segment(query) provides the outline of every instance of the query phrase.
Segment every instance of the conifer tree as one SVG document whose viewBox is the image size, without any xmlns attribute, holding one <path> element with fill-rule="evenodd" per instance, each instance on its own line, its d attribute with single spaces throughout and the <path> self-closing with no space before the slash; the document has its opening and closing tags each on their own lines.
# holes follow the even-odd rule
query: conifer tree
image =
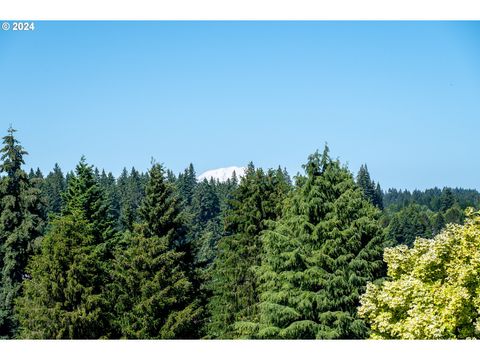
<svg viewBox="0 0 480 360">
<path fill-rule="evenodd" d="M 99 181 L 99 184 L 105 196 L 109 206 L 109 215 L 114 222 L 116 226 L 116 228 L 120 229 L 120 197 L 115 178 L 111 172 L 107 173 L 103 170 L 102 170 Z"/>
<path fill-rule="evenodd" d="M 96 180 L 92 167 L 87 165 L 83 157 L 68 183 L 64 198 L 64 206 L 60 215 L 54 218 L 42 243 L 40 254 L 34 256 L 29 265 L 30 279 L 24 282 L 24 293 L 17 303 L 17 309 L 21 326 L 20 336 L 24 338 L 41 338 L 54 339 L 73 338 L 92 339 L 109 336 L 108 315 L 108 303 L 105 293 L 106 285 L 109 281 L 108 276 L 107 261 L 110 257 L 113 232 L 104 196 Z"/>
<path fill-rule="evenodd" d="M 411 247 L 417 237 L 430 237 L 432 234 L 432 223 L 429 215 L 431 212 L 417 204 L 411 204 L 394 214 L 387 228 L 387 237 L 393 245 L 398 245 L 403 244 Z"/>
<path fill-rule="evenodd" d="M 165 180 L 162 165 L 154 164 L 149 173 L 149 181 L 146 187 L 146 194 L 139 210 L 141 222 L 135 225 L 132 233 L 127 232 L 126 247 L 117 253 L 114 274 L 113 291 L 116 295 L 115 303 L 117 336 L 125 338 L 148 339 L 183 338 L 197 338 L 202 309 L 198 300 L 198 286 L 195 282 L 195 274 L 191 262 L 194 256 L 188 253 L 189 248 L 184 239 L 185 233 L 179 201 L 171 184 Z"/>
<path fill-rule="evenodd" d="M 1 155 L 0 174 L 4 174 L 0 179 L 0 313 L 0 338 L 12 338 L 17 330 L 18 322 L 13 310 L 15 299 L 22 294 L 22 282 L 26 275 L 26 267 L 29 257 L 34 253 L 34 248 L 40 240 L 44 225 L 43 212 L 43 205 L 41 201 L 39 188 L 31 184 L 34 179 L 29 180 L 27 174 L 21 169 L 24 162 L 24 156 L 28 154 L 14 136 L 15 130 L 10 126 L 7 136 L 3 137 L 3 147 L 0 151 Z"/>
<path fill-rule="evenodd" d="M 59 214 L 63 205 L 62 194 L 66 188 L 66 181 L 59 165 L 56 163 L 53 170 L 46 177 L 44 182 L 43 189 L 44 196 L 46 200 L 47 213 Z"/>
<path fill-rule="evenodd" d="M 190 206 L 192 202 L 195 188 L 197 184 L 196 175 L 193 165 L 194 164 L 190 164 L 188 168 L 184 172 L 179 174 L 177 182 L 178 189 L 182 200 L 183 200 L 186 206 Z"/>
<path fill-rule="evenodd" d="M 64 206 L 61 215 L 68 215 L 72 213 L 76 210 L 84 214 L 84 218 L 92 224 L 93 237 L 99 241 L 105 241 L 110 240 L 113 236 L 113 221 L 109 214 L 110 212 L 108 202 L 105 194 L 102 190 L 96 178 L 91 166 L 86 163 L 85 157 L 82 157 L 79 163 L 76 167 L 76 171 L 74 176 L 70 180 L 67 188 L 63 195 Z"/>
<path fill-rule="evenodd" d="M 266 173 L 261 169 L 257 169 L 250 163 L 238 187 L 232 193 L 233 198 L 230 202 L 230 208 L 227 212 L 225 222 L 225 230 L 228 235 L 220 240 L 218 254 L 213 264 L 210 287 L 212 294 L 209 303 L 210 319 L 206 326 L 207 337 L 214 338 L 234 338 L 243 336 L 240 322 L 250 321 L 254 319 L 257 313 L 257 279 L 253 267 L 259 265 L 262 248 L 260 236 L 270 220 L 274 220 L 281 214 L 283 201 L 290 188 L 288 176 L 280 170 L 270 170 Z"/>
<path fill-rule="evenodd" d="M 455 199 L 451 189 L 449 188 L 444 188 L 441 195 L 440 200 L 440 211 L 445 212 L 453 206 L 455 202 Z"/>
<path fill-rule="evenodd" d="M 120 208 L 120 224 L 122 229 L 127 229 L 132 230 L 134 223 L 138 221 L 138 209 L 145 195 L 145 183 L 146 179 L 144 175 L 139 173 L 133 166 L 130 173 L 124 168 L 122 173 L 118 180 L 117 184 L 119 196 Z"/>
<path fill-rule="evenodd" d="M 384 209 L 383 200 L 383 193 L 379 183 L 377 183 L 376 186 L 375 192 L 374 205 L 378 207 L 381 211 L 382 210 Z"/>
<path fill-rule="evenodd" d="M 287 199 L 284 213 L 263 236 L 265 251 L 258 273 L 260 277 L 260 312 L 258 321 L 243 325 L 249 329 L 251 336 L 261 338 L 297 339 L 302 338 L 332 339 L 345 338 L 365 338 L 369 332 L 363 321 L 358 318 L 356 312 L 360 294 L 364 291 L 366 283 L 382 276 L 384 271 L 382 260 L 383 242 L 382 232 L 377 221 L 380 212 L 365 199 L 361 189 L 356 185 L 350 172 L 336 161 L 331 160 L 326 146 L 322 156 L 317 152 L 309 157 L 308 163 L 304 167 L 307 175 L 297 177 L 297 187 L 292 196 Z"/>
<path fill-rule="evenodd" d="M 191 235 L 192 241 L 195 241 L 195 245 L 198 251 L 196 260 L 200 263 L 207 264 L 211 262 L 215 256 L 217 243 L 222 233 L 222 227 L 220 221 L 220 200 L 216 190 L 215 183 L 205 179 L 195 187 L 193 196 L 191 210 L 192 214 Z"/>
<path fill-rule="evenodd" d="M 368 165 L 361 165 L 360 169 L 357 175 L 357 185 L 362 189 L 365 196 L 367 200 L 368 200 L 372 203 L 374 203 L 375 194 L 375 190 L 373 182 L 371 179 L 367 166 Z"/>
</svg>

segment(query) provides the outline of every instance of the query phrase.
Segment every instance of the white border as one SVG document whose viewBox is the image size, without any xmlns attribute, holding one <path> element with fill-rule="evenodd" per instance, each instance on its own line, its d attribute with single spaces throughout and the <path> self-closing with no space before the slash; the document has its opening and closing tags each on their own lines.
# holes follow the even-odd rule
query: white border
<svg viewBox="0 0 480 360">
<path fill-rule="evenodd" d="M 302 340 L 286 341 L 219 341 L 199 340 L 189 341 L 185 340 L 155 341 L 81 341 L 16 341 L 12 340 L 0 342 L 0 351 L 3 359 L 14 359 L 33 358 L 37 360 L 46 359 L 52 360 L 59 359 L 79 360 L 92 359 L 143 359 L 147 358 L 164 359 L 215 360 L 213 359 L 230 360 L 273 359 L 278 360 L 335 359 L 375 360 L 436 359 L 474 358 L 479 355 L 480 343 L 476 341 L 377 341 L 370 340 L 362 341 L 347 340 L 327 341 Z"/>
<path fill-rule="evenodd" d="M 7 20 L 164 20 L 328 20 L 340 19 L 349 20 L 422 20 L 431 19 L 448 20 L 473 20 L 480 19 L 480 6 L 478 0 L 329 0 L 158 0 L 80 0 L 76 1 L 66 0 L 1 0 L 0 5 L 0 19 Z"/>
</svg>

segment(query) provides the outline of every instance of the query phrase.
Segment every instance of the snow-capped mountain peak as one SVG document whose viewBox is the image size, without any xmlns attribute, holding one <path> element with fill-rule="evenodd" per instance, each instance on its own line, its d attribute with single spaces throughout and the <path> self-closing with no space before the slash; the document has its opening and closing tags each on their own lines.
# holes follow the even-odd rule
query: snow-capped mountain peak
<svg viewBox="0 0 480 360">
<path fill-rule="evenodd" d="M 217 179 L 221 182 L 225 182 L 232 177 L 234 172 L 238 178 L 243 176 L 245 172 L 246 168 L 244 167 L 231 166 L 231 167 L 220 168 L 206 171 L 198 176 L 198 181 L 202 181 L 205 179 L 209 180 L 212 178 Z"/>
</svg>

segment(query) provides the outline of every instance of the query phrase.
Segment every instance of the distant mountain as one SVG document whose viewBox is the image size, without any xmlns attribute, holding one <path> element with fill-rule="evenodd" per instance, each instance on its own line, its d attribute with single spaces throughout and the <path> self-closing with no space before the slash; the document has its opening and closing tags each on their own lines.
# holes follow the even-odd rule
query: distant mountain
<svg viewBox="0 0 480 360">
<path fill-rule="evenodd" d="M 246 167 L 240 167 L 232 166 L 230 167 L 222 168 L 210 170 L 207 171 L 198 176 L 198 180 L 201 181 L 204 179 L 210 180 L 212 178 L 217 179 L 221 182 L 225 182 L 232 177 L 235 171 L 237 178 L 242 177 L 245 173 Z"/>
</svg>

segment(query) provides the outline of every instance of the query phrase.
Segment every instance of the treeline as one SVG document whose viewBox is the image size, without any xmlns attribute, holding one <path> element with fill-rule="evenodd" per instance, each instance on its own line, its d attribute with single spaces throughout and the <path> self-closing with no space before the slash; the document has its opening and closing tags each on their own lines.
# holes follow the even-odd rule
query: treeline
<svg viewBox="0 0 480 360">
<path fill-rule="evenodd" d="M 15 130 L 10 128 L 3 140 L 0 168 L 0 336 L 4 338 L 33 338 L 46 339 L 79 338 L 184 339 L 207 338 L 292 339 L 307 338 L 330 339 L 344 338 L 359 339 L 369 337 L 369 326 L 356 312 L 368 282 L 382 280 L 386 275 L 386 266 L 382 259 L 384 247 L 401 244 L 411 245 L 417 236 L 426 237 L 436 234 L 449 222 L 462 223 L 466 206 L 478 207 L 480 197 L 477 191 L 449 188 L 410 192 L 391 189 L 384 193 L 372 179 L 365 164 L 356 177 L 344 166 L 330 157 L 328 148 L 310 155 L 303 172 L 292 179 L 283 168 L 264 170 L 249 164 L 243 178 L 233 177 L 225 182 L 212 179 L 198 182 L 193 164 L 178 175 L 154 162 L 147 173 L 124 169 L 119 178 L 94 168 L 82 158 L 74 171 L 64 174 L 58 165 L 45 177 L 40 170 L 23 171 L 25 151 L 15 137 Z"/>
</svg>

